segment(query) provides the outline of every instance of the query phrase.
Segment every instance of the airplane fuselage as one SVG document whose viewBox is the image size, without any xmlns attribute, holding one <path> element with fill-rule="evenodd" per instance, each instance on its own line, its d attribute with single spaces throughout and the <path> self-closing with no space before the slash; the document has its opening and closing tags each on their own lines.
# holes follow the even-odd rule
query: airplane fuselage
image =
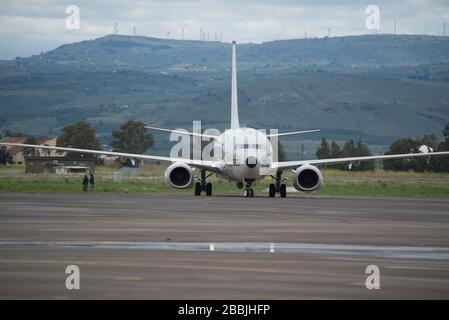
<svg viewBox="0 0 449 320">
<path fill-rule="evenodd" d="M 254 181 L 259 180 L 268 175 L 272 174 L 271 165 L 273 161 L 273 147 L 271 142 L 263 132 L 252 128 L 238 128 L 227 130 L 218 137 L 214 143 L 214 155 L 223 176 L 229 179 L 237 182 Z"/>
</svg>

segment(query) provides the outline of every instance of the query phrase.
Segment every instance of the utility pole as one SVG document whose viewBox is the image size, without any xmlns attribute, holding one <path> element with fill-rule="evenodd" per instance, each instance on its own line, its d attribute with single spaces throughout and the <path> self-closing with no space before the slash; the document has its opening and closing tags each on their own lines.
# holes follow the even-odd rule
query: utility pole
<svg viewBox="0 0 449 320">
<path fill-rule="evenodd" d="M 117 35 L 119 31 L 118 24 L 116 21 L 113 25 L 113 32 L 116 36 Z"/>
<path fill-rule="evenodd" d="M 304 38 L 307 39 L 307 28 L 305 28 L 304 34 Z"/>
<path fill-rule="evenodd" d="M 170 32 L 168 30 L 167 35 L 167 39 L 169 39 Z"/>
<path fill-rule="evenodd" d="M 136 34 L 136 26 L 134 26 L 133 29 L 133 35 L 135 38 Z"/>
<path fill-rule="evenodd" d="M 397 22 L 395 18 L 394 23 L 394 33 L 396 36 L 397 30 Z"/>
</svg>

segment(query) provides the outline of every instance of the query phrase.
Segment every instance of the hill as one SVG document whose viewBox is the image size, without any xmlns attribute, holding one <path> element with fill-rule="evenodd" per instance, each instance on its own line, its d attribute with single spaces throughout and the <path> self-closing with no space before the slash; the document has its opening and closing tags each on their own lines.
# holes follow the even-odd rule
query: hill
<svg viewBox="0 0 449 320">
<path fill-rule="evenodd" d="M 321 135 L 339 140 L 362 138 L 378 151 L 397 137 L 415 137 L 428 132 L 439 134 L 443 124 L 449 120 L 449 38 L 432 36 L 378 35 L 273 41 L 260 44 L 242 44 L 238 46 L 239 91 L 241 121 L 256 128 L 278 128 L 282 131 L 295 129 L 322 128 L 322 133 L 308 136 L 305 145 L 310 157 Z M 59 133 L 62 127 L 75 121 L 88 120 L 93 123 L 104 142 L 110 141 L 110 131 L 127 119 L 137 119 L 153 124 L 170 127 L 190 127 L 192 120 L 203 120 L 204 126 L 222 129 L 228 126 L 230 97 L 230 44 L 220 42 L 186 41 L 124 36 L 107 36 L 93 40 L 64 45 L 54 50 L 30 57 L 0 62 L 0 130 L 10 130 L 42 135 L 54 135 Z M 156 151 L 163 153 L 167 152 L 166 135 L 157 135 Z M 296 156 L 298 148 L 297 138 L 285 139 L 291 157 Z"/>
</svg>

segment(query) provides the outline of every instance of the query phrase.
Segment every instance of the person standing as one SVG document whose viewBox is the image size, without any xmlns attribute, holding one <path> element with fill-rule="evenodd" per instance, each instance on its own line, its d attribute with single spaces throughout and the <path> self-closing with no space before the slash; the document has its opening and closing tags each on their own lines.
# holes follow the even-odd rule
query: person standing
<svg viewBox="0 0 449 320">
<path fill-rule="evenodd" d="M 95 179 L 93 174 L 91 172 L 90 175 L 89 179 L 90 187 L 90 191 L 93 192 L 94 190 Z"/>
<path fill-rule="evenodd" d="M 86 174 L 85 174 L 82 181 L 83 193 L 86 193 L 87 191 L 89 180 Z"/>
</svg>

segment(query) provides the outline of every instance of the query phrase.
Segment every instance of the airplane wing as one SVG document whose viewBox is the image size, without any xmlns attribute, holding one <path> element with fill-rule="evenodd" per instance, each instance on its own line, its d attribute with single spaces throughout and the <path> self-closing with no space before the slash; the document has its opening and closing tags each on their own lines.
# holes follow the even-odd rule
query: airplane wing
<svg viewBox="0 0 449 320">
<path fill-rule="evenodd" d="M 340 158 L 326 159 L 306 160 L 298 161 L 294 161 L 272 162 L 272 168 L 280 170 L 287 169 L 294 169 L 304 164 L 317 165 L 329 164 L 346 163 L 374 160 L 378 160 L 399 159 L 404 158 L 425 157 L 434 156 L 449 155 L 449 151 L 445 151 L 441 152 L 417 153 L 404 154 L 386 155 L 356 157 Z"/>
<path fill-rule="evenodd" d="M 312 130 L 299 131 L 291 132 L 282 133 L 272 134 L 268 134 L 267 136 L 268 138 L 273 137 L 279 136 L 294 135 L 304 134 L 307 133 L 318 132 L 321 130 L 319 129 L 316 129 Z"/>
<path fill-rule="evenodd" d="M 150 126 L 144 126 L 145 128 L 160 131 L 169 132 L 173 132 L 181 134 L 195 136 L 204 137 L 212 139 L 215 139 L 219 136 L 205 134 L 199 133 L 195 133 L 186 131 L 178 130 L 173 130 L 169 129 L 161 128 Z"/>
<path fill-rule="evenodd" d="M 208 169 L 212 171 L 216 171 L 216 167 L 214 162 L 212 161 L 197 160 L 180 158 L 175 158 L 149 155 L 106 151 L 86 149 L 71 148 L 63 147 L 59 147 L 40 145 L 23 144 L 13 143 L 0 143 L 1 146 L 14 146 L 28 148 L 43 149 L 59 151 L 90 154 L 96 155 L 115 156 L 129 158 L 133 159 L 150 160 L 165 162 L 169 163 L 180 162 L 200 168 L 204 169 Z"/>
</svg>

